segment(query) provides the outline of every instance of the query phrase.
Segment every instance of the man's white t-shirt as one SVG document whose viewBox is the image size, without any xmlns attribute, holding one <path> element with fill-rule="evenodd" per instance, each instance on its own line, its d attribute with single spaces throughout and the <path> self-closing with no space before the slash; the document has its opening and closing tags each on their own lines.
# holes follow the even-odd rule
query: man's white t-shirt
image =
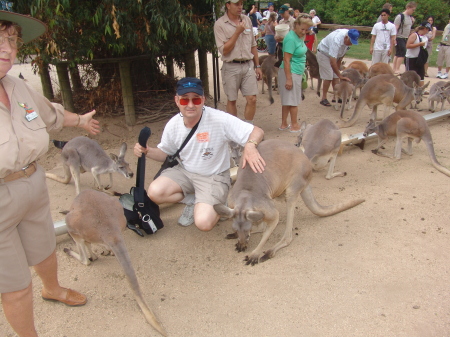
<svg viewBox="0 0 450 337">
<path fill-rule="evenodd" d="M 396 35 L 396 28 L 394 24 L 390 22 L 385 23 L 379 22 L 374 25 L 371 34 L 376 36 L 376 38 L 374 44 L 374 50 L 389 50 L 391 47 L 391 36 Z"/>
<path fill-rule="evenodd" d="M 188 171 L 194 173 L 207 176 L 220 173 L 230 168 L 230 154 L 228 142 L 233 141 L 244 146 L 253 130 L 254 126 L 237 118 L 225 112 L 208 107 L 205 107 L 197 130 L 187 144 L 180 153 L 181 165 Z M 175 154 L 191 130 L 185 127 L 181 114 L 177 114 L 169 120 L 164 129 L 161 141 L 157 147 L 169 155 Z"/>
</svg>

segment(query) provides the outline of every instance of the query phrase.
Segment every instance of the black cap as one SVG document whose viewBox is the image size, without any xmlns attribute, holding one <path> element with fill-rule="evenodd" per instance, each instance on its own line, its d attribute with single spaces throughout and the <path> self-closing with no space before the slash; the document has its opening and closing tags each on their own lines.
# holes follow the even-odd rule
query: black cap
<svg viewBox="0 0 450 337">
<path fill-rule="evenodd" d="M 202 85 L 202 81 L 199 79 L 192 77 L 187 77 L 183 78 L 177 82 L 177 89 L 176 91 L 177 95 L 183 95 L 187 93 L 196 93 L 202 96 L 204 95 L 203 87 Z"/>
</svg>

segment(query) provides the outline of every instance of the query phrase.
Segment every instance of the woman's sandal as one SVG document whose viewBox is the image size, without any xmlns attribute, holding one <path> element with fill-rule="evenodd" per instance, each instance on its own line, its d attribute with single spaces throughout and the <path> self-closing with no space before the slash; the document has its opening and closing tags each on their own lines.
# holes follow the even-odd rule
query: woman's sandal
<svg viewBox="0 0 450 337">
<path fill-rule="evenodd" d="M 66 298 L 57 298 L 51 295 L 43 288 L 42 291 L 42 298 L 47 301 L 54 301 L 63 303 L 68 306 L 81 306 L 85 304 L 86 304 L 87 300 L 86 296 L 76 291 L 71 289 L 67 289 L 67 291 Z"/>
<path fill-rule="evenodd" d="M 320 104 L 324 106 L 328 106 L 327 107 L 331 106 L 331 105 L 327 99 L 323 99 L 325 100 L 320 101 Z"/>
</svg>

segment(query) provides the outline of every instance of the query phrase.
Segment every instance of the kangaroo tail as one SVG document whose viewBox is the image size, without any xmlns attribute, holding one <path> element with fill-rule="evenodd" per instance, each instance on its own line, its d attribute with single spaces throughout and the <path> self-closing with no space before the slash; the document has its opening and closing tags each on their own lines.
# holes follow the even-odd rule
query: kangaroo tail
<svg viewBox="0 0 450 337">
<path fill-rule="evenodd" d="M 352 116 L 351 116 L 349 120 L 345 121 L 340 121 L 338 125 L 340 129 L 341 128 L 346 128 L 351 126 L 355 124 L 358 119 L 360 113 L 366 103 L 366 101 L 360 97 L 357 102 L 355 106 L 355 109 Z"/>
<path fill-rule="evenodd" d="M 123 239 L 120 235 L 120 239 L 115 242 L 109 245 L 123 269 L 124 271 L 135 298 L 147 321 L 153 327 L 164 336 L 167 336 L 167 333 L 158 321 L 156 317 L 146 303 L 144 299 L 133 267 L 127 250 Z"/>
<path fill-rule="evenodd" d="M 333 205 L 327 206 L 323 206 L 318 203 L 313 194 L 310 186 L 309 185 L 301 192 L 301 196 L 305 204 L 310 211 L 314 214 L 323 217 L 333 215 L 353 207 L 365 201 L 364 199 L 357 199 Z"/>
<path fill-rule="evenodd" d="M 322 81 L 322 80 L 319 76 L 317 88 L 316 94 L 317 92 L 318 97 L 320 97 L 320 92 Z"/>
<path fill-rule="evenodd" d="M 70 168 L 66 165 L 62 165 L 64 166 L 65 176 L 63 177 L 61 177 L 53 173 L 45 172 L 46 177 L 51 179 L 62 183 L 67 184 L 70 182 L 71 178 Z"/>
<path fill-rule="evenodd" d="M 269 97 L 270 104 L 273 104 L 274 102 L 273 96 L 272 93 L 272 74 L 269 74 L 271 75 L 267 77 L 267 83 L 268 87 Z"/>
<path fill-rule="evenodd" d="M 431 133 L 430 135 L 430 139 L 424 139 L 428 152 L 430 158 L 433 166 L 439 171 L 444 174 L 450 177 L 450 170 L 449 170 L 440 164 L 437 160 L 434 149 L 433 142 L 431 138 Z"/>
</svg>

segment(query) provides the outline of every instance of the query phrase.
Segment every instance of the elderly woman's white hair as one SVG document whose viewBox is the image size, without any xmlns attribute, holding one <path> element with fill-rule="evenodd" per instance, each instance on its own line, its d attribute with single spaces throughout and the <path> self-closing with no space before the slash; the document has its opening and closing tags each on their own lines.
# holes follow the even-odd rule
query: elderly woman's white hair
<svg viewBox="0 0 450 337">
<path fill-rule="evenodd" d="M 309 13 L 312 14 L 314 14 L 315 16 L 316 12 L 314 9 L 311 9 Z"/>
</svg>

